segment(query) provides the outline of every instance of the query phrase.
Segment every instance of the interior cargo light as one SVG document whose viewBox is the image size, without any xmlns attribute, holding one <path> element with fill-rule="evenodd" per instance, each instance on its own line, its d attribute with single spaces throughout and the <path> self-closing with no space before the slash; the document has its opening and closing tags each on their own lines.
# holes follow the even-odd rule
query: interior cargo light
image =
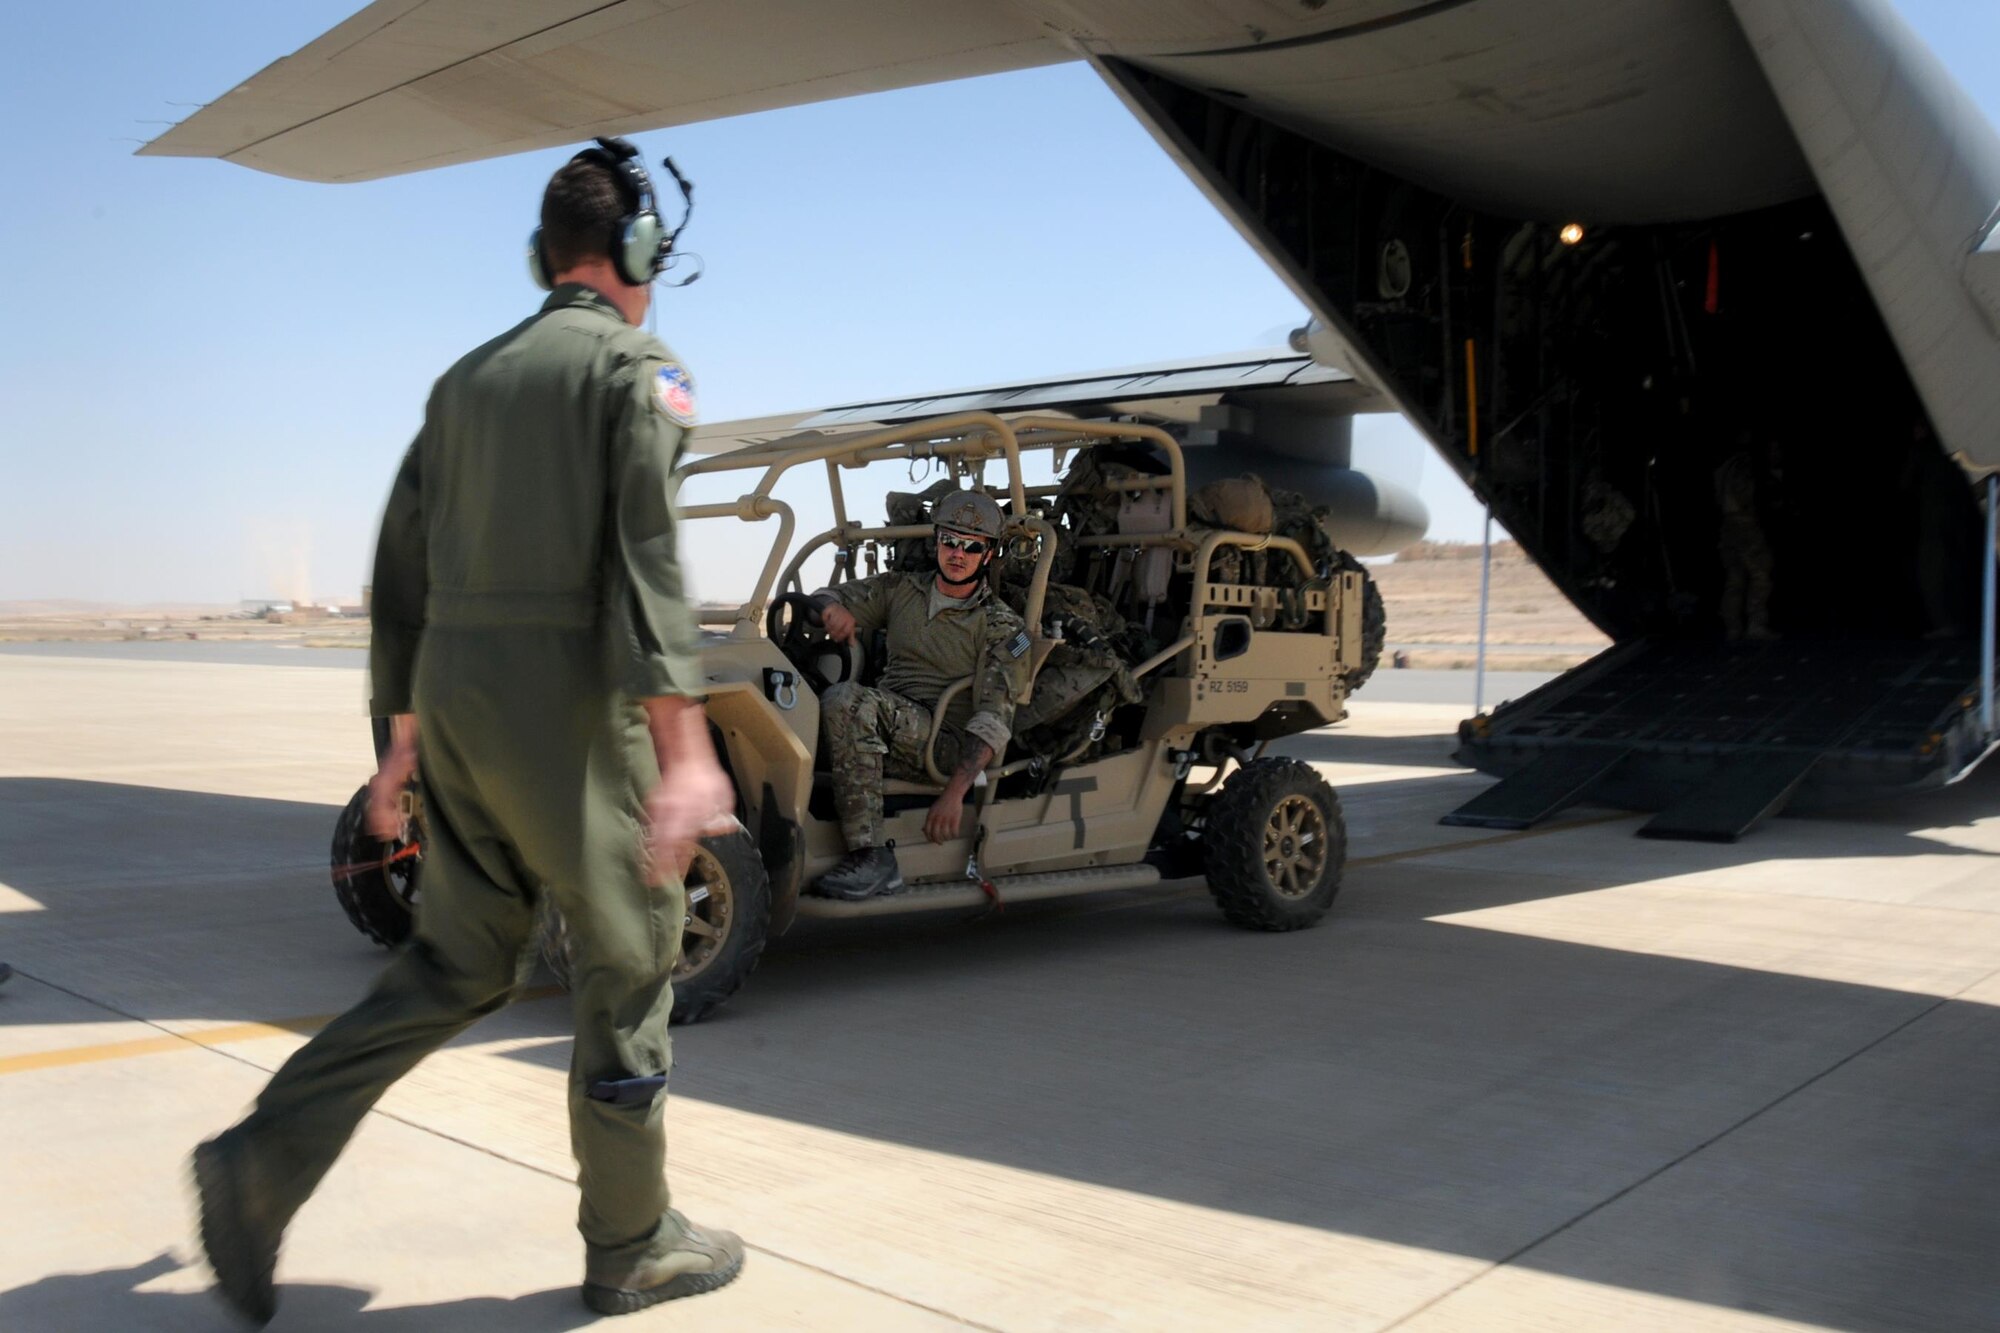
<svg viewBox="0 0 2000 1333">
<path fill-rule="evenodd" d="M 1559 232 L 1559 239 L 1563 244 L 1571 246 L 1577 245 L 1583 239 L 1585 232 L 1583 227 L 1580 223 L 1573 222 L 1563 225 Z"/>
</svg>

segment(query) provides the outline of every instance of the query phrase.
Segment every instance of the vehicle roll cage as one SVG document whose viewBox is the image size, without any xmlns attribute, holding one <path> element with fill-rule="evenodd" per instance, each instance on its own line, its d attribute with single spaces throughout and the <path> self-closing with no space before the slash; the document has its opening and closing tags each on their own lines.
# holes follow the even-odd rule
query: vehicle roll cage
<svg viewBox="0 0 2000 1333">
<path fill-rule="evenodd" d="M 1193 535 L 1188 531 L 1186 472 L 1180 444 L 1159 427 L 1039 416 L 1005 420 L 987 411 L 954 414 L 849 436 L 782 441 L 692 460 L 675 469 L 677 478 L 762 469 L 755 487 L 733 502 L 690 505 L 680 510 L 683 520 L 734 518 L 751 523 L 778 518 L 777 534 L 750 597 L 739 606 L 705 609 L 701 623 L 732 626 L 732 638 L 758 638 L 774 589 L 799 590 L 803 563 L 825 545 L 836 546 L 836 574 L 854 577 L 853 553 L 865 544 L 931 535 L 929 525 L 868 525 L 848 517 L 840 472 L 878 462 L 944 460 L 956 476 L 979 471 L 995 457 L 1004 461 L 1009 517 L 1002 541 L 1031 535 L 1038 549 L 1023 614 L 1035 649 L 1032 666 L 1037 671 L 1052 646 L 1042 636 L 1042 614 L 1058 536 L 1051 524 L 1029 510 L 1029 501 L 1062 493 L 1061 485 L 1025 486 L 1020 457 L 1029 450 L 1064 451 L 1124 442 L 1146 442 L 1159 448 L 1169 466 L 1165 476 L 1130 478 L 1092 492 L 1108 495 L 1155 489 L 1170 492 L 1171 530 L 1159 533 L 1087 535 L 1071 539 L 1078 547 L 1169 547 L 1192 556 L 1196 612 L 1207 607 L 1212 556 L 1224 546 L 1288 551 L 1308 581 L 1317 575 L 1308 554 L 1297 542 L 1281 536 L 1212 530 Z M 817 461 L 825 464 L 835 526 L 812 537 L 786 562 L 797 522 L 792 508 L 771 493 L 790 470 Z M 1149 673 L 1187 648 L 1185 639 L 1137 668 L 1135 675 Z M 1332 631 L 1330 598 L 1326 631 Z"/>
</svg>

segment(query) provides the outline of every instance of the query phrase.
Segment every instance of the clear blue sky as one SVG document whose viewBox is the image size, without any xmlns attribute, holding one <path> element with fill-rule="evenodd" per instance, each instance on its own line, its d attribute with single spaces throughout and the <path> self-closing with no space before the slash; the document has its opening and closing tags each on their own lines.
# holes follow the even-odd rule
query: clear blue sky
<svg viewBox="0 0 2000 1333">
<path fill-rule="evenodd" d="M 213 161 L 132 158 L 136 144 L 353 12 L 358 0 L 192 0 L 171 5 L 77 2 L 19 7 L 0 55 L 0 169 L 10 181 L 0 243 L 19 268 L 0 318 L 0 600 L 219 601 L 278 592 L 352 596 L 361 584 L 381 500 L 432 379 L 461 352 L 515 321 L 539 300 L 519 262 L 540 186 L 568 150 L 531 154 L 359 186 L 296 183 Z M 702 282 L 665 296 L 660 331 L 696 372 L 708 420 L 985 382 L 1237 350 L 1275 341 L 1301 317 L 1298 305 L 1086 69 L 1066 66 L 758 115 L 639 136 L 650 159 L 670 150 L 698 185 L 699 211 L 685 242 L 708 261 Z M 1989 0 L 1899 0 L 1899 6 L 1989 114 L 2000 120 L 2000 7 Z M 1476 538 L 1478 509 L 1400 419 L 1364 418 L 1358 462 L 1421 489 L 1443 539 Z M 692 558 L 701 590 L 716 593 L 721 561 L 708 549 Z"/>
</svg>

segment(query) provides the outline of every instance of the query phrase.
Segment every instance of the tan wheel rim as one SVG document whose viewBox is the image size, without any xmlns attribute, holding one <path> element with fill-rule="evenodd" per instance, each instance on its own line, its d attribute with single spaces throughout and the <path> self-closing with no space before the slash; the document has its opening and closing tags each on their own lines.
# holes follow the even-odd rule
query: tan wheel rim
<svg viewBox="0 0 2000 1333">
<path fill-rule="evenodd" d="M 674 979 L 680 980 L 700 972 L 713 961 L 727 939 L 733 922 L 734 897 L 728 876 L 717 858 L 705 847 L 698 847 L 684 878 L 687 904 L 680 955 L 673 972 Z"/>
<path fill-rule="evenodd" d="M 1264 830 L 1263 857 L 1266 876 L 1272 888 L 1283 898 L 1303 898 L 1319 886 L 1329 855 L 1326 818 L 1318 805 L 1306 796 L 1294 794 L 1282 798 L 1274 808 Z"/>
</svg>

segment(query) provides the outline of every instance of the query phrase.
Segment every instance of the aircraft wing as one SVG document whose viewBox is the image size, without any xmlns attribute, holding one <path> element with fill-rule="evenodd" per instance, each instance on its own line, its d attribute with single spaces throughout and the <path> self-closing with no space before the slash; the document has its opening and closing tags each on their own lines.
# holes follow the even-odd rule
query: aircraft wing
<svg viewBox="0 0 2000 1333">
<path fill-rule="evenodd" d="M 895 88 L 1075 59 L 1051 31 L 1019 9 L 982 0 L 444 0 L 379 0 L 295 53 L 277 61 L 139 150 L 142 155 L 216 157 L 279 175 L 315 181 L 358 181 L 573 142 L 593 134 L 620 134 Z"/>
<path fill-rule="evenodd" d="M 1198 424 L 1204 409 L 1224 403 L 1276 403 L 1301 412 L 1330 415 L 1392 410 L 1386 399 L 1345 372 L 1318 364 L 1310 356 L 1277 349 L 1225 357 L 1167 362 L 1067 377 L 986 386 L 697 426 L 686 446 L 691 453 L 720 453 L 742 448 L 962 412 L 985 411 L 1004 416 L 1029 412 L 1097 417 L 1124 416 L 1161 424 Z"/>
</svg>

